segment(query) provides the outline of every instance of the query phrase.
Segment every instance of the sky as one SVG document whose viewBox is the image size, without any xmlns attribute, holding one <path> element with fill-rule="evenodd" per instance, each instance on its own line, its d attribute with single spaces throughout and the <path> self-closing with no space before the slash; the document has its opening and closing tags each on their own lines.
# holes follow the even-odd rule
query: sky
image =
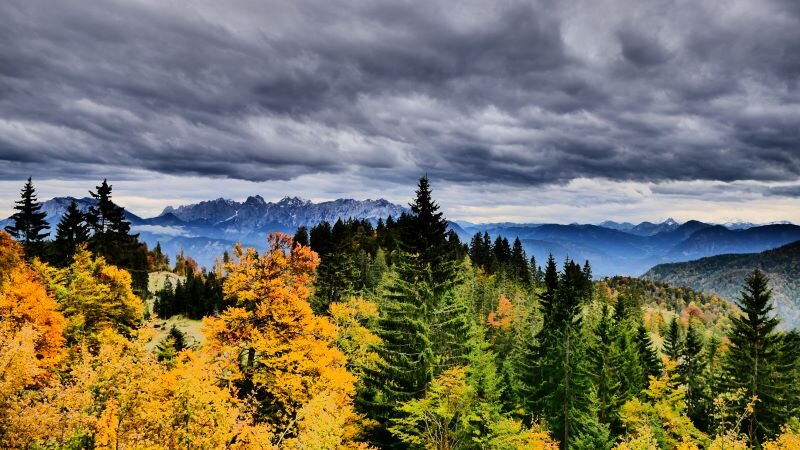
<svg viewBox="0 0 800 450">
<path fill-rule="evenodd" d="M 420 175 L 430 176 L 435 196 L 449 218 L 478 222 L 491 221 L 593 223 L 605 220 L 684 220 L 769 222 L 785 219 L 800 223 L 800 3 L 796 0 L 685 0 L 402 1 L 163 1 L 4 0 L 0 7 L 0 215 L 7 216 L 25 178 L 32 175 L 41 199 L 64 195 L 83 196 L 104 177 L 112 183 L 116 200 L 140 216 L 156 216 L 164 207 L 220 197 L 240 200 L 257 193 L 270 201 L 294 195 L 315 200 L 380 197 L 406 204 Z"/>
</svg>

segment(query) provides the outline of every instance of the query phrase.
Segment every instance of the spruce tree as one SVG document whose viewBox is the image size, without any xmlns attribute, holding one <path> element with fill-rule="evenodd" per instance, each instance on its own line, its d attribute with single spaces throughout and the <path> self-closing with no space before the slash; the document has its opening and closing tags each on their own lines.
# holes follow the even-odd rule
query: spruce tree
<svg viewBox="0 0 800 450">
<path fill-rule="evenodd" d="M 612 320 L 608 305 L 604 304 L 601 317 L 594 331 L 594 342 L 588 356 L 590 361 L 590 372 L 595 388 L 598 419 L 601 423 L 610 424 L 614 419 L 621 402 L 620 393 L 621 383 L 619 378 L 620 358 L 618 343 L 615 338 L 615 325 Z"/>
<path fill-rule="evenodd" d="M 664 346 L 663 351 L 666 356 L 678 363 L 683 352 L 683 342 L 681 334 L 681 328 L 676 316 L 670 323 L 669 328 L 664 338 Z"/>
<path fill-rule="evenodd" d="M 646 383 L 648 377 L 655 377 L 659 375 L 661 371 L 661 364 L 659 360 L 658 355 L 648 331 L 641 322 L 637 328 L 636 341 L 638 349 L 639 361 L 643 371 L 644 378 L 641 382 Z"/>
<path fill-rule="evenodd" d="M 586 442 L 602 440 L 603 426 L 597 426 L 596 419 L 591 412 L 594 407 L 591 396 L 592 387 L 587 360 L 587 346 L 582 334 L 581 307 L 587 301 L 584 277 L 580 266 L 569 259 L 565 262 L 563 271 L 553 284 L 552 274 L 555 263 L 551 257 L 548 263 L 547 289 L 541 297 L 543 324 L 529 352 L 533 360 L 526 365 L 525 383 L 533 390 L 528 399 L 527 411 L 534 416 L 544 416 L 549 423 L 554 435 L 561 443 L 563 448 L 570 448 Z"/>
<path fill-rule="evenodd" d="M 147 248 L 138 241 L 138 234 L 131 234 L 131 224 L 125 217 L 125 212 L 123 208 L 115 204 L 112 199 L 112 187 L 105 178 L 102 183 L 96 187 L 96 192 L 89 191 L 90 195 L 95 199 L 95 204 L 89 208 L 85 216 L 92 233 L 89 241 L 91 250 L 96 254 L 103 256 L 111 263 L 124 268 L 130 272 L 132 279 L 132 287 L 139 295 L 147 295 Z"/>
<path fill-rule="evenodd" d="M 686 386 L 686 394 L 685 399 L 687 407 L 687 414 L 701 430 L 708 430 L 708 418 L 711 412 L 710 407 L 710 400 L 706 396 L 706 383 L 704 377 L 705 361 L 703 352 L 704 344 L 702 337 L 696 327 L 690 324 L 686 334 L 685 342 L 683 346 L 678 371 L 679 380 Z"/>
<path fill-rule="evenodd" d="M 516 281 L 524 286 L 529 286 L 531 281 L 527 258 L 520 239 L 517 237 L 514 242 L 511 252 L 511 263 L 513 270 L 513 274 L 515 281 Z"/>
<path fill-rule="evenodd" d="M 760 448 L 762 443 L 776 434 L 785 420 L 790 416 L 791 397 L 795 396 L 796 384 L 794 377 L 794 361 L 787 361 L 782 352 L 783 337 L 776 330 L 780 320 L 772 314 L 773 308 L 767 277 L 760 270 L 756 270 L 747 277 L 737 303 L 743 314 L 731 316 L 732 328 L 729 334 L 730 343 L 729 350 L 724 361 L 727 388 L 733 390 L 744 388 L 747 392 L 747 398 L 757 397 L 752 414 L 745 418 L 744 430 L 749 438 L 752 445 Z"/>
<path fill-rule="evenodd" d="M 5 226 L 5 231 L 12 235 L 15 239 L 23 244 L 26 254 L 30 257 L 41 257 L 44 253 L 44 241 L 50 234 L 46 231 L 50 228 L 46 218 L 46 213 L 42 210 L 42 206 L 39 202 L 30 176 L 21 191 L 21 196 L 20 200 L 16 201 L 13 208 L 16 212 L 9 218 L 13 221 L 13 225 Z"/>
<path fill-rule="evenodd" d="M 381 311 L 377 332 L 384 342 L 377 350 L 381 357 L 377 369 L 369 372 L 362 404 L 380 424 L 372 437 L 384 449 L 399 445 L 387 432 L 389 423 L 399 413 L 393 408 L 396 404 L 423 396 L 431 379 L 442 368 L 460 361 L 461 356 L 466 356 L 466 308 L 451 290 L 458 280 L 457 266 L 452 253 L 447 252 L 446 221 L 432 197 L 427 177 L 420 179 L 415 201 L 411 203 L 412 215 L 401 217 L 404 251 L 400 252 L 391 278 L 387 284 L 379 304 Z"/>
<path fill-rule="evenodd" d="M 72 256 L 78 245 L 88 242 L 89 238 L 89 229 L 85 219 L 85 215 L 79 209 L 76 202 L 72 200 L 57 226 L 56 235 L 53 245 L 54 253 L 54 259 L 57 264 L 67 265 L 71 263 Z"/>
<path fill-rule="evenodd" d="M 309 239 L 308 228 L 305 226 L 300 226 L 296 231 L 293 240 L 294 245 L 298 245 L 309 246 Z"/>
</svg>

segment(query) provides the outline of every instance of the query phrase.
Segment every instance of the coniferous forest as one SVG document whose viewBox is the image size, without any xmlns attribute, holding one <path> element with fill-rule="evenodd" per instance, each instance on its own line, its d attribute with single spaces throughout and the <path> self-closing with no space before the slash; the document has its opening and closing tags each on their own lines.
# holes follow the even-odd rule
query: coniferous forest
<svg viewBox="0 0 800 450">
<path fill-rule="evenodd" d="M 90 191 L 94 204 L 84 212 L 73 202 L 59 223 L 48 223 L 30 178 L 23 187 L 10 226 L 0 233 L 0 447 L 12 449 L 524 449 L 800 449 L 800 334 L 782 329 L 774 313 L 768 277 L 756 270 L 740 280 L 740 292 L 734 302 L 686 288 L 628 277 L 594 279 L 590 261 L 538 260 L 526 254 L 521 241 L 477 233 L 466 243 L 450 228 L 427 177 L 420 178 L 405 214 L 376 221 L 352 219 L 301 227 L 293 234 L 267 233 L 260 248 L 235 247 L 221 255 L 214 267 L 202 268 L 188 254 L 165 255 L 160 244 L 151 249 L 141 242 L 105 180 Z M 175 316 L 198 324 L 196 337 L 174 325 Z"/>
</svg>

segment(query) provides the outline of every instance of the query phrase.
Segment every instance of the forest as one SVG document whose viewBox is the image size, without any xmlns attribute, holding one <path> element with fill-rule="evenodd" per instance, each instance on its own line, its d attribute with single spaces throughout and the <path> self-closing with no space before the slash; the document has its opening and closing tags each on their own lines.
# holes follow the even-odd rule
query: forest
<svg viewBox="0 0 800 450">
<path fill-rule="evenodd" d="M 221 256 L 213 268 L 200 268 L 190 255 L 176 254 L 173 264 L 159 246 L 149 249 L 132 230 L 106 179 L 90 193 L 97 203 L 86 212 L 73 205 L 56 226 L 53 240 L 30 178 L 14 207 L 13 224 L 0 234 L 0 447 L 12 449 L 613 449 L 741 449 L 800 450 L 800 333 L 779 328 L 767 277 L 756 269 L 740 281 L 740 295 L 730 300 L 663 283 L 624 277 L 593 280 L 591 261 L 538 261 L 527 256 L 520 241 L 478 233 L 467 243 L 450 230 L 427 177 L 420 178 L 406 214 L 373 222 L 353 219 L 299 228 L 294 235 L 265 232 L 263 248 L 237 246 Z M 159 339 L 158 323 L 177 315 L 201 321 L 201 340 L 192 340 L 175 326 Z M 148 289 L 148 274 L 166 272 L 175 276 L 157 289 Z"/>
</svg>

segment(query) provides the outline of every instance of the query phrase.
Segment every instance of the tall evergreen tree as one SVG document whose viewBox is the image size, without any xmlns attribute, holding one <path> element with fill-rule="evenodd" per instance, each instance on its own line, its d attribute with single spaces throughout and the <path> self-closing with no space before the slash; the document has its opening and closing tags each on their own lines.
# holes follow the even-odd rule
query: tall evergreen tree
<svg viewBox="0 0 800 450">
<path fill-rule="evenodd" d="M 42 206 L 39 202 L 30 176 L 21 191 L 21 196 L 20 200 L 16 201 L 13 208 L 16 212 L 9 218 L 13 221 L 13 225 L 5 226 L 5 231 L 12 235 L 15 239 L 23 244 L 26 254 L 31 257 L 36 256 L 41 257 L 44 253 L 44 241 L 48 236 L 49 225 L 46 219 L 46 213 L 42 210 Z"/>
<path fill-rule="evenodd" d="M 705 358 L 703 353 L 704 343 L 701 334 L 694 325 L 690 323 L 682 350 L 678 372 L 679 379 L 686 387 L 686 399 L 687 414 L 699 429 L 708 430 L 708 419 L 711 412 L 710 401 L 706 396 L 706 383 L 704 379 Z"/>
<path fill-rule="evenodd" d="M 96 186 L 96 191 L 88 191 L 95 201 L 95 205 L 91 206 L 85 216 L 87 222 L 92 231 L 92 235 L 89 241 L 91 251 L 106 258 L 110 263 L 124 268 L 131 273 L 133 289 L 142 296 L 147 294 L 147 248 L 138 241 L 138 234 L 131 234 L 131 224 L 125 217 L 125 210 L 112 201 L 112 187 L 105 178 L 100 185 Z"/>
<path fill-rule="evenodd" d="M 779 431 L 781 425 L 791 413 L 788 409 L 792 403 L 791 396 L 796 396 L 796 381 L 791 361 L 787 361 L 782 354 L 783 337 L 776 330 L 780 320 L 772 314 L 773 308 L 767 277 L 760 270 L 756 270 L 747 277 L 738 302 L 742 314 L 731 317 L 732 328 L 729 334 L 730 346 L 724 362 L 727 387 L 732 390 L 740 388 L 746 389 L 748 398 L 757 397 L 752 414 L 746 417 L 744 429 L 753 445 L 760 448 L 765 439 L 772 437 Z"/>
<path fill-rule="evenodd" d="M 420 179 L 415 201 L 411 203 L 412 215 L 402 217 L 404 251 L 400 253 L 390 281 L 380 302 L 381 313 L 377 333 L 384 340 L 378 351 L 381 358 L 377 369 L 369 373 L 363 405 L 380 424 L 372 437 L 383 448 L 392 448 L 400 445 L 387 432 L 390 422 L 399 413 L 393 407 L 398 403 L 423 396 L 432 377 L 442 368 L 459 360 L 459 356 L 466 356 L 465 310 L 451 290 L 458 279 L 456 262 L 447 250 L 446 221 L 432 197 L 427 177 Z"/>
<path fill-rule="evenodd" d="M 683 352 L 683 340 L 680 325 L 676 316 L 670 323 L 669 328 L 664 338 L 664 346 L 663 350 L 664 354 L 678 363 Z"/>
<path fill-rule="evenodd" d="M 597 398 L 598 420 L 602 423 L 609 424 L 613 421 L 622 400 L 620 394 L 621 383 L 619 378 L 620 360 L 619 349 L 615 337 L 615 331 L 608 305 L 604 304 L 601 317 L 594 331 L 595 340 L 588 355 L 590 362 L 590 371 L 595 388 Z"/>
<path fill-rule="evenodd" d="M 591 397 L 592 387 L 586 360 L 586 343 L 582 336 L 581 306 L 587 301 L 584 277 L 580 266 L 567 259 L 561 274 L 553 284 L 552 278 L 546 282 L 546 290 L 541 299 L 543 311 L 543 324 L 529 353 L 534 360 L 527 364 L 527 375 L 524 380 L 533 390 L 533 395 L 529 396 L 528 410 L 531 415 L 543 415 L 548 421 L 555 436 L 561 443 L 563 448 L 570 448 L 588 442 L 596 442 L 601 439 L 605 429 L 596 423 L 596 416 L 592 411 L 596 406 Z M 551 278 L 555 263 L 551 256 L 546 278 Z"/>
<path fill-rule="evenodd" d="M 651 376 L 658 376 L 661 370 L 661 366 L 656 349 L 648 332 L 641 322 L 637 328 L 636 341 L 638 349 L 639 361 L 642 368 L 645 379 L 642 380 L 643 384 L 647 382 L 647 378 Z"/>
<path fill-rule="evenodd" d="M 518 282 L 525 286 L 531 285 L 530 274 L 526 255 L 518 236 L 514 241 L 510 256 L 514 279 Z"/>
<path fill-rule="evenodd" d="M 307 246 L 309 245 L 309 239 L 308 228 L 305 226 L 300 226 L 296 231 L 292 242 L 296 245 L 300 245 Z"/>
<path fill-rule="evenodd" d="M 58 264 L 67 265 L 71 263 L 71 258 L 78 245 L 88 242 L 89 236 L 88 224 L 86 223 L 84 214 L 79 209 L 76 202 L 73 200 L 68 207 L 57 226 L 56 236 L 53 245 L 54 260 Z"/>
</svg>

